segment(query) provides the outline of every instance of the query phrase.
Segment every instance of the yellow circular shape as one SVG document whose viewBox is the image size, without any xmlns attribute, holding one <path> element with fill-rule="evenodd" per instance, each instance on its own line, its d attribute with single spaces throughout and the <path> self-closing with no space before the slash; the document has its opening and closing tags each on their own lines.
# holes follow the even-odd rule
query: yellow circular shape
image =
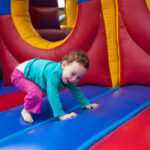
<svg viewBox="0 0 150 150">
<path fill-rule="evenodd" d="M 40 36 L 33 27 L 30 19 L 29 12 L 29 0 L 11 0 L 11 12 L 12 18 L 18 32 L 24 41 L 33 46 L 37 48 L 44 49 L 51 49 L 59 46 L 65 42 L 70 36 L 72 32 L 63 40 L 58 41 L 54 42 L 49 42 L 51 41 L 46 40 L 41 37 Z M 73 4 L 77 6 L 77 2 Z M 76 20 L 73 21 L 76 22 Z M 73 29 L 72 30 L 73 32 Z"/>
</svg>

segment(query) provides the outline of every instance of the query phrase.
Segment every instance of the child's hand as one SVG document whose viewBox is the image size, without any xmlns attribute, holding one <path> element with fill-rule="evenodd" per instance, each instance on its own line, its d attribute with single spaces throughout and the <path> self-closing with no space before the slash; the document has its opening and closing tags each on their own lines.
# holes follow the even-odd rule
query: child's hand
<svg viewBox="0 0 150 150">
<path fill-rule="evenodd" d="M 73 118 L 77 116 L 77 114 L 73 112 L 72 113 L 66 114 L 62 116 L 59 117 L 60 120 L 64 120 Z"/>
<path fill-rule="evenodd" d="M 90 104 L 85 107 L 85 109 L 96 109 L 100 106 L 98 104 L 94 103 L 95 104 Z"/>
</svg>

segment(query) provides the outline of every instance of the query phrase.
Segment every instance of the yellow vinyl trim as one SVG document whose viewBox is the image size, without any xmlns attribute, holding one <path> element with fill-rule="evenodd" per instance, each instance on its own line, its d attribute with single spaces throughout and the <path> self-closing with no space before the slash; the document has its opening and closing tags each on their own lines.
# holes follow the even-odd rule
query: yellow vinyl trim
<svg viewBox="0 0 150 150">
<path fill-rule="evenodd" d="M 150 0 L 146 0 L 146 2 L 149 12 L 150 10 Z"/>
<path fill-rule="evenodd" d="M 29 10 L 28 6 L 29 4 L 29 0 L 11 0 L 11 12 L 12 18 L 16 27 L 17 30 L 24 41 L 33 46 L 38 48 L 45 49 L 51 49 L 59 46 L 60 45 L 69 38 L 71 34 L 71 32 L 69 36 L 68 36 L 63 40 L 55 42 L 51 42 L 42 38 L 36 31 L 33 27 L 31 23 L 31 22 L 28 10 Z"/>
<path fill-rule="evenodd" d="M 113 87 L 117 86 L 119 81 L 118 78 L 118 51 L 116 37 L 117 37 L 116 33 L 116 14 L 115 1 L 113 0 L 101 0 L 103 16 L 104 17 L 104 21 L 106 33 L 107 46 L 108 52 L 108 57 L 110 73 L 112 82 L 112 87 Z"/>
<path fill-rule="evenodd" d="M 119 15 L 118 4 L 118 0 L 115 0 L 116 6 L 116 38 L 117 42 L 118 54 L 118 69 L 119 67 L 118 71 L 119 69 L 118 73 L 119 81 L 119 86 L 120 84 L 120 75 L 121 71 L 120 58 L 120 51 L 119 47 L 120 49 L 119 42 Z"/>
<path fill-rule="evenodd" d="M 78 13 L 77 8 L 78 10 L 77 4 L 77 0 L 65 0 L 65 14 L 66 18 L 65 19 L 62 23 L 61 28 L 73 28 L 74 27 L 77 16 L 77 11 Z"/>
</svg>

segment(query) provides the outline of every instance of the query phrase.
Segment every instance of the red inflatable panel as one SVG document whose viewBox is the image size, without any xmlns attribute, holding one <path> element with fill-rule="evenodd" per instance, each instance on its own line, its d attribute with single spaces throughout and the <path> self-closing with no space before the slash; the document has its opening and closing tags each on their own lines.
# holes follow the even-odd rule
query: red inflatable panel
<svg viewBox="0 0 150 150">
<path fill-rule="evenodd" d="M 69 34 L 70 33 L 72 29 L 71 28 L 67 28 L 65 29 L 36 29 L 36 30 L 40 35 L 41 37 L 45 39 L 53 42 L 56 41 L 65 39 Z"/>
<path fill-rule="evenodd" d="M 89 150 L 150 150 L 150 106 L 149 106 L 139 114 L 129 121 L 121 126 L 113 132 L 100 141 L 93 145 Z"/>
<path fill-rule="evenodd" d="M 84 84 L 82 85 L 89 84 L 102 85 L 108 87 L 112 87 L 112 85 L 109 68 L 108 59 L 107 43 L 106 40 L 106 34 L 105 30 L 103 17 L 101 17 L 100 20 L 100 24 L 98 33 L 96 38 L 92 46 L 89 50 L 88 55 L 90 59 L 90 68 L 88 72 L 83 79 L 80 80 L 79 84 Z"/>
<path fill-rule="evenodd" d="M 40 7 L 44 6 L 57 7 L 58 5 L 57 0 L 29 0 L 29 5 L 36 6 L 42 6 Z"/>
<path fill-rule="evenodd" d="M 145 51 L 149 54 L 150 54 L 150 19 L 150 14 L 148 8 L 146 4 L 146 0 L 118 0 L 119 7 L 119 11 L 123 19 L 123 21 L 127 29 L 127 31 L 130 35 L 133 40 Z"/>
<path fill-rule="evenodd" d="M 11 93 L 4 95 L 0 96 L 0 103 L 1 107 L 0 108 L 0 112 L 7 110 L 11 108 L 16 107 L 24 103 L 24 99 L 25 93 L 20 91 L 18 92 Z"/>
<path fill-rule="evenodd" d="M 4 67 L 5 71 L 2 72 L 3 76 L 3 85 L 12 85 L 11 81 L 10 80 L 10 76 L 14 68 L 14 67 L 18 65 L 18 62 L 16 60 L 7 48 L 3 41 L 1 39 L 0 42 L 0 49 L 1 65 L 3 69 Z"/>
<path fill-rule="evenodd" d="M 150 85 L 150 33 L 150 14 L 146 5 L 146 1 L 144 0 L 120 0 L 118 1 L 119 13 L 120 11 L 119 20 L 119 39 L 120 59 L 120 86 L 123 86 L 131 84 L 135 84 Z"/>
<path fill-rule="evenodd" d="M 31 20 L 33 25 L 35 29 L 48 28 L 60 29 L 59 20 L 58 8 L 56 7 L 40 7 L 30 6 L 29 9 Z"/>
<path fill-rule="evenodd" d="M 137 43 L 135 43 L 133 39 L 132 40 L 126 29 L 120 16 L 119 32 L 120 36 L 119 40 L 120 48 L 120 86 L 122 86 L 130 84 L 139 84 L 150 85 L 150 55 L 140 47 L 139 47 Z"/>
</svg>

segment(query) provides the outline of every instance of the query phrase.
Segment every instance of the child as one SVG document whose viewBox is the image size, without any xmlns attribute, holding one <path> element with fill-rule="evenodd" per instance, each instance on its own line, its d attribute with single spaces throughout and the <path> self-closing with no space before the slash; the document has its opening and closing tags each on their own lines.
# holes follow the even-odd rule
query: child
<svg viewBox="0 0 150 150">
<path fill-rule="evenodd" d="M 77 114 L 73 112 L 71 113 L 66 114 L 62 108 L 62 106 L 59 97 L 59 91 L 64 88 L 67 87 L 76 99 L 80 105 L 83 110 L 83 108 L 88 109 L 93 109 L 98 108 L 99 104 L 90 104 L 79 88 L 76 86 L 76 82 L 77 82 L 85 75 L 88 70 L 89 66 L 89 60 L 87 56 L 84 52 L 79 50 L 76 50 L 63 57 L 62 62 L 56 62 L 48 60 L 45 60 L 37 58 L 29 60 L 18 65 L 13 72 L 11 76 L 11 80 L 13 84 L 21 90 L 25 92 L 26 92 L 26 96 L 24 98 L 24 108 L 21 113 L 23 118 L 25 122 L 31 123 L 34 121 L 31 113 L 41 113 L 42 95 L 43 93 L 47 93 L 48 97 L 48 100 L 52 108 L 53 113 L 54 117 L 59 117 L 60 120 L 63 120 L 72 118 L 77 116 Z"/>
</svg>

